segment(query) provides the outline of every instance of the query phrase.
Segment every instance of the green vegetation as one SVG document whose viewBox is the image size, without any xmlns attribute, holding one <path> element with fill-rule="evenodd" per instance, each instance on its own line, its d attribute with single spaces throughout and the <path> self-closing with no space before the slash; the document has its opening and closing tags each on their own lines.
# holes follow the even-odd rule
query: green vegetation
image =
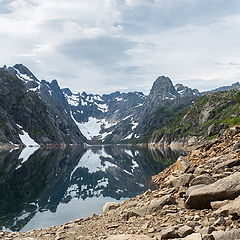
<svg viewBox="0 0 240 240">
<path fill-rule="evenodd" d="M 214 124 L 224 124 L 227 126 L 240 125 L 240 92 L 233 91 L 212 93 L 205 95 L 197 99 L 193 105 L 182 111 L 170 121 L 163 127 L 153 133 L 153 138 L 158 136 L 165 135 L 170 135 L 176 139 L 187 136 L 200 136 L 205 137 L 208 139 L 213 139 L 218 136 L 216 135 L 208 137 L 207 135 L 209 127 Z"/>
</svg>

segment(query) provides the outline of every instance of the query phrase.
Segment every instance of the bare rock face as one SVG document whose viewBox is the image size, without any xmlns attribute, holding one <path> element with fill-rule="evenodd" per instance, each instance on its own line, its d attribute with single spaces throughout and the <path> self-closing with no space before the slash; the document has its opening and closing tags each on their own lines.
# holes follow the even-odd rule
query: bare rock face
<svg viewBox="0 0 240 240">
<path fill-rule="evenodd" d="M 219 201 L 229 199 L 233 199 L 239 196 L 240 194 L 240 172 L 238 172 L 234 173 L 234 174 L 219 180 L 218 181 L 214 183 L 198 189 L 192 191 L 189 196 L 186 202 L 186 208 L 202 209 L 207 208 L 211 208 L 211 207 L 210 203 L 214 201 Z"/>
</svg>

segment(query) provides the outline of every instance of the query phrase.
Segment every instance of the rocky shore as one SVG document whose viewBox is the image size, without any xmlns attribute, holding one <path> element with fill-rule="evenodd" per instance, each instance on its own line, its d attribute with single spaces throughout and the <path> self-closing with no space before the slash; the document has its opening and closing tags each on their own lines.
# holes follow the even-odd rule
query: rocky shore
<svg viewBox="0 0 240 240">
<path fill-rule="evenodd" d="M 240 126 L 235 126 L 225 131 L 220 138 L 215 139 L 203 144 L 190 152 L 187 157 L 180 157 L 177 162 L 157 175 L 153 177 L 153 182 L 159 186 L 158 190 L 154 191 L 149 190 L 143 194 L 121 203 L 109 203 L 105 204 L 102 215 L 94 215 L 85 219 L 79 219 L 60 226 L 56 226 L 22 233 L 11 233 L 0 231 L 0 239 L 11 240 L 9 239 L 28 240 L 40 240 L 44 239 L 55 240 L 67 239 L 72 240 L 104 239 L 111 240 L 127 240 L 174 239 L 197 240 L 235 240 L 240 239 Z"/>
</svg>

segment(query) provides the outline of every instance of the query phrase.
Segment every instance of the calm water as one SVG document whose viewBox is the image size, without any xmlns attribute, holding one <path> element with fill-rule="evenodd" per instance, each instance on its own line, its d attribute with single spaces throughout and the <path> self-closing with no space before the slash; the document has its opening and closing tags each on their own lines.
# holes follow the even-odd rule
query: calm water
<svg viewBox="0 0 240 240">
<path fill-rule="evenodd" d="M 177 151 L 173 151 L 168 148 L 149 150 L 147 148 L 123 146 L 98 146 L 100 147 L 82 148 L 70 147 L 63 149 L 46 149 L 26 148 L 22 151 L 20 150 L 4 151 L 0 152 L 0 229 L 12 231 L 25 231 L 38 228 L 61 224 L 75 219 L 92 215 L 94 213 L 101 213 L 103 204 L 108 201 L 121 201 L 137 195 L 149 189 L 155 189 L 150 180 L 150 176 L 154 175 L 162 170 L 177 158 L 181 153 Z"/>
</svg>

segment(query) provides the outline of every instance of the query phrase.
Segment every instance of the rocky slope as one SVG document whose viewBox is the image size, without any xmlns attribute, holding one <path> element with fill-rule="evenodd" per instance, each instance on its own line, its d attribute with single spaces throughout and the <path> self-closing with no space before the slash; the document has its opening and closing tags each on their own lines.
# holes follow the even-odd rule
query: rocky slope
<svg viewBox="0 0 240 240">
<path fill-rule="evenodd" d="M 176 117 L 171 119 L 168 123 L 158 130 L 154 132 L 148 142 L 153 145 L 160 144 L 175 145 L 177 144 L 181 146 L 189 144 L 194 143 L 199 140 L 204 139 L 212 139 L 218 136 L 223 131 L 228 127 L 236 124 L 240 124 L 240 114 L 239 116 L 240 104 L 236 100 L 236 94 L 240 91 L 237 89 L 229 91 L 209 93 L 196 99 L 193 105 L 180 111 Z"/>
<path fill-rule="evenodd" d="M 235 240 L 240 238 L 240 201 L 240 189 L 239 185 L 240 179 L 240 126 L 235 126 L 225 131 L 220 138 L 205 143 L 189 153 L 188 157 L 180 157 L 177 162 L 154 177 L 153 181 L 159 186 L 159 190 L 153 191 L 149 190 L 143 194 L 119 204 L 113 203 L 109 203 L 104 206 L 104 212 L 100 215 L 94 215 L 86 219 L 79 219 L 61 226 L 38 230 L 25 233 L 12 233 L 0 232 L 2 239 L 56 239 L 85 239 L 130 240 L 130 239 L 143 240 L 157 239 L 216 240 Z"/>
</svg>

